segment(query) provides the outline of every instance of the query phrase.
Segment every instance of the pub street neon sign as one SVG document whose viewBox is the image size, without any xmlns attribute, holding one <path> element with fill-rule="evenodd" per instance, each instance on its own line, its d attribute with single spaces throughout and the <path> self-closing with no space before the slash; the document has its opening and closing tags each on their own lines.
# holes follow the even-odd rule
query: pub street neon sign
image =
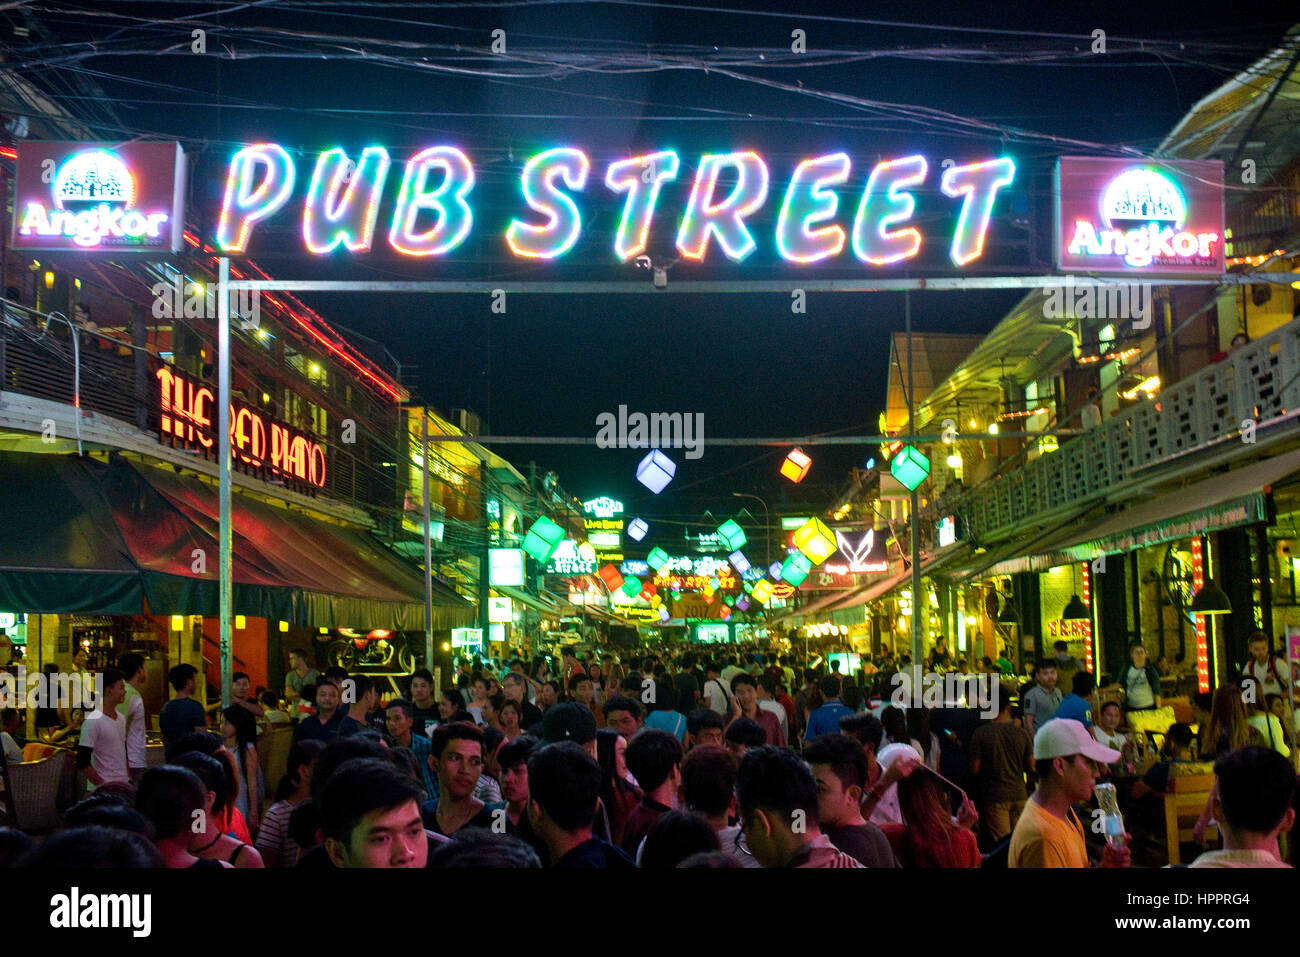
<svg viewBox="0 0 1300 957">
<path fill-rule="evenodd" d="M 415 152 L 398 173 L 386 148 L 367 146 L 355 159 L 339 148 L 322 151 L 312 165 L 300 217 L 305 248 L 315 254 L 370 252 L 378 240 L 410 257 L 441 257 L 453 252 L 470 234 L 475 223 L 470 198 L 476 183 L 474 164 L 455 146 L 437 145 Z M 870 167 L 849 229 L 835 222 L 840 198 L 835 188 L 849 183 L 853 162 L 844 152 L 805 159 L 795 167 L 783 194 L 773 241 L 783 260 L 806 265 L 840 256 L 847 244 L 860 262 L 884 267 L 916 257 L 924 241 L 920 228 L 909 224 L 917 206 L 912 192 L 930 177 L 930 163 L 921 154 L 892 158 Z M 758 246 L 746 220 L 768 202 L 771 177 L 766 162 L 754 151 L 702 154 L 695 169 L 688 199 L 677 226 L 675 246 L 684 258 L 703 262 L 713 239 L 731 262 L 743 262 Z M 599 192 L 587 153 L 571 146 L 538 152 L 524 163 L 519 182 L 526 213 L 510 222 L 503 237 L 515 257 L 556 260 L 572 249 L 582 233 L 583 213 L 576 196 Z M 231 158 L 216 235 L 217 247 L 230 256 L 247 252 L 253 228 L 288 205 L 300 175 L 297 161 L 278 143 L 245 145 Z M 683 174 L 683 162 L 674 150 L 662 150 L 609 163 L 600 180 L 607 191 L 624 197 L 612 252 L 624 263 L 644 253 L 661 188 Z M 1014 181 L 1015 164 L 1006 157 L 946 168 L 938 178 L 941 192 L 961 205 L 949 248 L 950 261 L 961 267 L 981 257 L 994 203 L 1000 190 Z M 384 239 L 376 240 L 385 187 L 390 178 L 399 183 Z"/>
</svg>

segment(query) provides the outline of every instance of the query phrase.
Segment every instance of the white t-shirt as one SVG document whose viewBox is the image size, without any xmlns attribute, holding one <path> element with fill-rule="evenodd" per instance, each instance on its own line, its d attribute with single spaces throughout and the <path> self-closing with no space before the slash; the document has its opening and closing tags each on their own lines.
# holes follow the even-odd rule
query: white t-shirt
<svg viewBox="0 0 1300 957">
<path fill-rule="evenodd" d="M 21 763 L 23 759 L 23 752 L 11 735 L 6 732 L 0 732 L 0 741 L 6 761 L 10 764 Z"/>
<path fill-rule="evenodd" d="M 1096 741 L 1105 747 L 1115 750 L 1122 750 L 1127 741 L 1127 737 L 1122 733 L 1117 731 L 1113 733 L 1108 732 L 1099 725 L 1094 724 L 1093 730 Z"/>
<path fill-rule="evenodd" d="M 88 714 L 80 732 L 79 746 L 93 748 L 92 766 L 103 779 L 104 783 L 112 781 L 129 782 L 129 776 L 126 748 L 126 718 L 98 710 Z"/>
<path fill-rule="evenodd" d="M 730 708 L 729 697 L 718 678 L 714 678 L 705 683 L 704 693 L 709 708 L 721 715 L 725 716 Z"/>
<path fill-rule="evenodd" d="M 1274 668 L 1270 668 L 1268 661 L 1261 665 L 1253 658 L 1243 667 L 1243 675 L 1252 676 L 1260 683 L 1262 694 L 1271 694 L 1284 695 L 1289 683 L 1287 676 L 1287 665 L 1285 659 L 1274 659 Z"/>
<path fill-rule="evenodd" d="M 119 716 L 126 718 L 126 743 L 129 766 L 143 770 L 147 766 L 146 755 L 146 724 L 143 700 L 139 692 L 128 683 L 126 687 L 126 698 L 117 707 Z"/>
<path fill-rule="evenodd" d="M 1255 712 L 1248 716 L 1248 723 L 1259 732 L 1265 745 L 1270 747 L 1284 757 L 1290 757 L 1290 750 L 1285 741 L 1285 734 L 1281 722 L 1275 715 L 1268 713 Z"/>
</svg>

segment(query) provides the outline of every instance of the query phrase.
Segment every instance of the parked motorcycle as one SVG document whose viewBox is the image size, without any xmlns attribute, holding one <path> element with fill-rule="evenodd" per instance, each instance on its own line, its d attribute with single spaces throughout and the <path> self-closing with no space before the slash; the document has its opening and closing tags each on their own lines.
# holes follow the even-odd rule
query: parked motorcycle
<svg viewBox="0 0 1300 957">
<path fill-rule="evenodd" d="M 415 669 L 415 656 L 402 633 L 379 629 L 375 629 L 364 635 L 345 629 L 338 629 L 339 634 L 344 636 L 328 645 L 327 657 L 331 664 L 353 672 L 378 671 L 395 669 L 403 674 L 412 674 Z"/>
</svg>

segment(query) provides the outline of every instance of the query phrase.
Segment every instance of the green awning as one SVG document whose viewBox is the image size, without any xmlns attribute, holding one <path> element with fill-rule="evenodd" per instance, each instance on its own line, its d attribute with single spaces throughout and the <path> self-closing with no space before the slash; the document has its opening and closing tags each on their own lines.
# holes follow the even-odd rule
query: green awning
<svg viewBox="0 0 1300 957">
<path fill-rule="evenodd" d="M 177 614 L 214 616 L 218 614 L 218 528 L 216 488 L 196 477 L 132 464 L 116 455 L 107 463 L 77 457 L 28 453 L 0 453 L 0 606 L 30 612 L 100 614 Z M 236 493 L 232 498 L 233 608 L 236 614 L 282 620 L 304 626 L 385 627 L 408 631 L 424 630 L 423 574 L 360 529 L 333 524 Z M 442 629 L 470 624 L 475 609 L 446 585 L 435 583 L 433 628 Z"/>
</svg>

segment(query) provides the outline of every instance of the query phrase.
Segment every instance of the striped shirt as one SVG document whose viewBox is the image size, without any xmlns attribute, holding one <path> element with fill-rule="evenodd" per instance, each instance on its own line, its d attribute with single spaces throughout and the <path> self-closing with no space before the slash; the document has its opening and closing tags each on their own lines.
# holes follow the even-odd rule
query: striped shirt
<svg viewBox="0 0 1300 957">
<path fill-rule="evenodd" d="M 272 804 L 263 816 L 256 840 L 255 846 L 259 853 L 273 852 L 279 855 L 279 867 L 284 868 L 296 867 L 299 851 L 299 847 L 289 833 L 289 821 L 295 806 L 285 799 Z"/>
<path fill-rule="evenodd" d="M 836 848 L 825 834 L 821 834 L 814 840 L 804 843 L 785 866 L 789 868 L 817 868 L 860 869 L 864 866 L 855 859 Z"/>
</svg>

